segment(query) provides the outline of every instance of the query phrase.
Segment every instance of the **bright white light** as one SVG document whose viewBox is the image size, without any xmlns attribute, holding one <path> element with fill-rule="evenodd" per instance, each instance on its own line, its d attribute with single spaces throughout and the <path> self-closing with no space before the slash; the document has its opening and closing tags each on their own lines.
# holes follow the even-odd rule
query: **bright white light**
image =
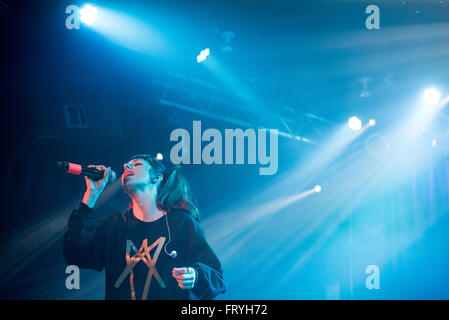
<svg viewBox="0 0 449 320">
<path fill-rule="evenodd" d="M 372 127 L 376 125 L 376 121 L 377 120 L 371 119 L 369 121 L 369 126 Z"/>
<path fill-rule="evenodd" d="M 202 55 L 198 55 L 197 58 L 197 62 L 199 63 L 207 59 L 206 58 L 206 57 Z"/>
<path fill-rule="evenodd" d="M 314 188 L 314 191 L 318 193 L 321 192 L 322 189 L 320 185 L 316 185 Z"/>
<path fill-rule="evenodd" d="M 434 104 L 438 103 L 439 100 L 441 95 L 439 91 L 434 88 L 430 88 L 432 89 L 427 89 L 425 90 L 422 98 L 423 98 L 424 103 L 429 104 Z"/>
<path fill-rule="evenodd" d="M 161 153 L 157 153 L 156 158 L 157 160 L 162 161 L 163 159 L 163 155 Z"/>
<path fill-rule="evenodd" d="M 209 56 L 210 52 L 210 50 L 211 49 L 207 48 L 203 50 L 202 50 L 200 54 L 206 56 L 206 57 Z"/>
<path fill-rule="evenodd" d="M 206 59 L 210 54 L 210 50 L 211 49 L 207 48 L 203 50 L 202 50 L 198 56 L 197 57 L 197 62 L 199 63 L 205 60 L 206 60 Z"/>
<path fill-rule="evenodd" d="M 434 139 L 432 141 L 432 147 L 436 147 L 437 143 L 437 141 L 438 140 Z"/>
<path fill-rule="evenodd" d="M 349 128 L 350 128 L 355 131 L 360 130 L 362 128 L 362 124 L 361 120 L 354 116 L 350 118 L 349 117 L 348 124 Z"/>
<path fill-rule="evenodd" d="M 80 21 L 86 24 L 91 25 L 97 20 L 97 8 L 89 4 L 85 4 L 80 10 Z"/>
</svg>

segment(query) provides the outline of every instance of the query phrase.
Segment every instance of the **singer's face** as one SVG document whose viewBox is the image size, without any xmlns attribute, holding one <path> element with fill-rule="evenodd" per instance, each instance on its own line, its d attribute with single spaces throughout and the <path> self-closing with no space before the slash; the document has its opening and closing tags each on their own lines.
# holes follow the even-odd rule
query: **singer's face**
<svg viewBox="0 0 449 320">
<path fill-rule="evenodd" d="M 137 158 L 130 161 L 124 164 L 124 172 L 121 177 L 122 185 L 125 191 L 129 194 L 137 190 L 142 189 L 146 187 L 150 184 L 150 170 L 152 170 L 151 165 L 145 160 Z"/>
</svg>

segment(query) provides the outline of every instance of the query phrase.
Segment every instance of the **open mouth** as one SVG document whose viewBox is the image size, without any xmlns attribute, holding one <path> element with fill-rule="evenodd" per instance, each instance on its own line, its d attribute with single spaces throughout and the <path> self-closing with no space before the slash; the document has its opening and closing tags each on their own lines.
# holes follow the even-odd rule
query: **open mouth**
<svg viewBox="0 0 449 320">
<path fill-rule="evenodd" d="M 131 176 L 135 175 L 133 174 L 129 172 L 124 175 L 124 179 L 126 179 L 130 176 Z"/>
</svg>

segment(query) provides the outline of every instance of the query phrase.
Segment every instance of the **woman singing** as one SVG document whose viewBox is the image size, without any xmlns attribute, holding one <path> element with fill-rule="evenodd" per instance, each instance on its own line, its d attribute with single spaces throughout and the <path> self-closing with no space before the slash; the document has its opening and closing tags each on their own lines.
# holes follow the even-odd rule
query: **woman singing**
<svg viewBox="0 0 449 320">
<path fill-rule="evenodd" d="M 108 168 L 101 166 L 90 166 L 105 171 L 103 180 L 94 181 L 85 176 L 87 188 L 81 204 L 70 216 L 67 230 L 64 237 L 63 252 L 67 264 L 98 270 L 105 268 L 106 284 L 106 299 L 212 299 L 225 291 L 221 263 L 207 242 L 203 231 L 199 223 L 199 211 L 192 199 L 189 185 L 177 167 L 167 174 L 163 163 L 148 155 L 136 155 L 124 164 L 124 171 L 121 180 L 124 191 L 131 197 L 132 205 L 128 210 L 120 214 L 113 214 L 105 219 L 99 219 L 93 210 L 96 201 L 108 182 Z"/>
</svg>

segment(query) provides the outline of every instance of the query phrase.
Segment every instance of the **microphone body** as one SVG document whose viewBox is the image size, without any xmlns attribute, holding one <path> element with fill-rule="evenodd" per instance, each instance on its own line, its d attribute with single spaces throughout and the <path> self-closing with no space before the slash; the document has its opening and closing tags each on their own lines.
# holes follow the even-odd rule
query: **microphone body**
<svg viewBox="0 0 449 320">
<path fill-rule="evenodd" d="M 173 252 L 172 250 L 169 254 L 168 252 L 168 256 L 170 256 L 172 258 L 177 258 L 177 252 L 173 250 Z"/>
<path fill-rule="evenodd" d="M 94 168 L 90 168 L 86 166 L 75 164 L 69 162 L 61 161 L 57 161 L 56 164 L 57 167 L 63 169 L 67 173 L 86 176 L 95 181 L 102 179 L 104 175 L 104 170 L 98 170 Z M 116 176 L 115 171 L 109 170 L 108 175 L 108 182 L 113 182 L 116 180 Z"/>
</svg>

